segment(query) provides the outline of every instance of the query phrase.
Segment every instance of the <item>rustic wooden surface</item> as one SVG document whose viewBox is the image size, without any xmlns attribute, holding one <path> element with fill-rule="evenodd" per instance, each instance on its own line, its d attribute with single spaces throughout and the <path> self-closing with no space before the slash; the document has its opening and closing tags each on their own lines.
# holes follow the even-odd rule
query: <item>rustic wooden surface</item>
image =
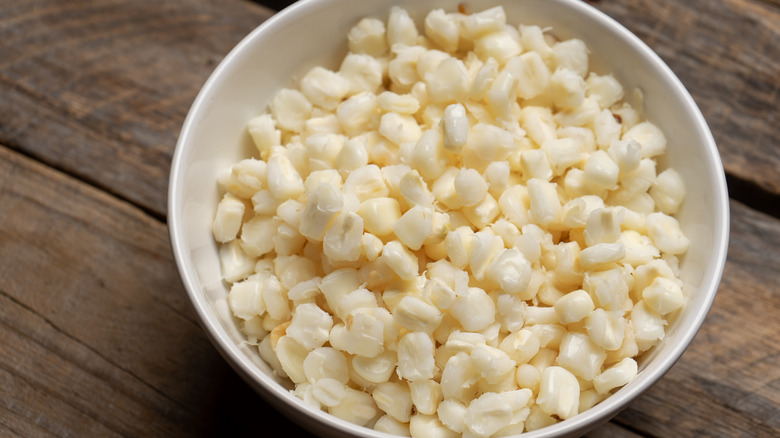
<svg viewBox="0 0 780 438">
<path fill-rule="evenodd" d="M 162 2 L 149 0 L 0 1 L 0 345 L 0 436 L 225 436 L 261 434 L 270 424 L 299 437 L 307 434 L 271 408 L 242 382 L 212 347 L 197 322 L 172 261 L 165 225 L 167 174 L 178 131 L 196 92 L 222 57 L 239 39 L 272 14 L 271 10 L 246 1 L 174 0 Z M 711 436 L 771 437 L 780 435 L 780 175 L 780 119 L 780 4 L 769 0 L 672 1 L 606 0 L 590 3 L 620 21 L 657 51 L 688 87 L 710 124 L 724 160 L 732 201 L 732 228 L 730 252 L 721 288 L 704 326 L 681 360 L 657 385 L 590 437 Z"/>
</svg>

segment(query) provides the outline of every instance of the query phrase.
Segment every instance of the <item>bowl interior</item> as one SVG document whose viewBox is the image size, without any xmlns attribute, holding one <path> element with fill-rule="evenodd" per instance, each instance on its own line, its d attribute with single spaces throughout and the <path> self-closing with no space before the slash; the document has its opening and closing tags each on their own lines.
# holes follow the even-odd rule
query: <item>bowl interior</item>
<svg viewBox="0 0 780 438">
<path fill-rule="evenodd" d="M 252 146 L 245 128 L 246 120 L 264 111 L 269 100 L 279 88 L 296 86 L 296 79 L 317 64 L 336 70 L 347 50 L 346 33 L 360 18 L 371 16 L 385 20 L 391 3 L 405 7 L 419 22 L 433 8 L 453 9 L 453 2 L 442 0 L 416 1 L 304 0 L 271 18 L 245 38 L 217 67 L 194 103 L 181 132 L 172 165 L 169 193 L 169 225 L 173 249 L 184 284 L 209 336 L 229 362 L 260 392 L 288 414 L 298 417 L 319 434 L 366 436 L 369 431 L 312 409 L 293 396 L 250 347 L 244 343 L 226 305 L 227 289 L 220 277 L 217 247 L 209 231 L 219 197 L 216 182 L 217 174 L 251 153 Z M 725 261 L 728 232 L 728 200 L 721 162 L 707 125 L 689 94 L 667 66 L 637 38 L 608 17 L 580 2 L 561 0 L 546 1 L 520 0 L 503 3 L 509 23 L 551 26 L 555 35 L 562 39 L 574 37 L 584 40 L 591 52 L 591 66 L 596 72 L 612 72 L 627 90 L 641 91 L 645 116 L 664 130 L 669 142 L 668 152 L 660 167 L 673 166 L 684 179 L 689 193 L 678 218 L 691 243 L 690 251 L 681 260 L 681 275 L 689 301 L 669 329 L 664 342 L 640 360 L 640 372 L 636 379 L 587 413 L 527 436 L 576 435 L 612 416 L 667 371 L 682 353 L 698 329 L 713 300 Z M 494 1 L 471 1 L 464 3 L 467 10 L 478 11 L 501 3 Z"/>
</svg>

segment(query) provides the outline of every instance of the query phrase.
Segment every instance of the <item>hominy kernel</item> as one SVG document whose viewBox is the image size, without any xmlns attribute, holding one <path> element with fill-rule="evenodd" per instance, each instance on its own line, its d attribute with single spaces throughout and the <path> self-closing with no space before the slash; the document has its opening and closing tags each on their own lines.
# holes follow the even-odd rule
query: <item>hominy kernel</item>
<svg viewBox="0 0 780 438">
<path fill-rule="evenodd" d="M 665 337 L 667 320 L 686 303 L 687 286 L 678 278 L 680 257 L 691 245 L 676 217 L 686 195 L 682 174 L 658 164 L 668 144 L 663 131 L 622 99 L 629 94 L 613 75 L 590 72 L 587 43 L 576 39 L 558 41 L 550 29 L 530 25 L 510 26 L 501 6 L 482 11 L 448 12 L 439 8 L 417 18 L 394 6 L 385 20 L 364 17 L 347 34 L 348 52 L 335 72 L 319 65 L 301 74 L 297 87 L 280 89 L 270 100 L 266 111 L 246 121 L 255 157 L 241 160 L 217 177 L 222 194 L 211 225 L 223 277 L 230 285 L 226 302 L 243 334 L 277 375 L 296 384 L 291 392 L 310 405 L 351 422 L 401 436 L 509 436 L 546 427 L 592 407 L 637 376 L 636 356 L 658 344 Z"/>
</svg>

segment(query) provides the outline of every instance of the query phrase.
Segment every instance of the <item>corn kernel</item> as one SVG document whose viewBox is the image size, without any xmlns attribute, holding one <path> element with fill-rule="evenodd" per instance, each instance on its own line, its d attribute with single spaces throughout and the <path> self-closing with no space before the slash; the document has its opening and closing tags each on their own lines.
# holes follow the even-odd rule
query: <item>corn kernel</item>
<svg viewBox="0 0 780 438">
<path fill-rule="evenodd" d="M 550 90 L 555 105 L 560 108 L 576 108 L 584 101 L 586 84 L 582 77 L 574 71 L 567 68 L 559 68 L 550 76 Z"/>
<path fill-rule="evenodd" d="M 359 390 L 345 387 L 346 393 L 339 404 L 328 409 L 329 413 L 337 417 L 360 426 L 366 426 L 377 416 L 377 407 L 371 395 Z"/>
<path fill-rule="evenodd" d="M 335 160 L 335 166 L 339 169 L 342 174 L 349 174 L 349 172 L 366 166 L 368 162 L 368 153 L 365 147 L 361 142 L 354 140 L 347 140 L 340 150 Z"/>
<path fill-rule="evenodd" d="M 378 108 L 375 95 L 370 92 L 364 92 L 351 96 L 340 104 L 337 110 L 337 119 L 341 127 L 345 133 L 352 136 L 357 135 L 368 130 L 373 127 L 372 124 Z"/>
<path fill-rule="evenodd" d="M 591 296 L 595 305 L 606 310 L 625 310 L 625 304 L 629 301 L 628 293 L 629 287 L 626 279 L 619 268 L 604 271 L 590 272 L 586 272 L 583 282 L 583 289 L 587 291 Z"/>
<path fill-rule="evenodd" d="M 377 197 L 368 199 L 361 203 L 360 207 L 357 212 L 363 219 L 364 225 L 366 231 L 377 236 L 386 236 L 393 233 L 393 224 L 401 217 L 400 208 L 398 201 L 392 198 L 384 197 Z"/>
<path fill-rule="evenodd" d="M 345 385 L 349 380 L 348 366 L 346 356 L 342 352 L 330 347 L 318 347 L 309 352 L 303 362 L 303 368 L 306 378 L 309 383 L 313 383 L 321 379 L 328 378 L 333 379 Z"/>
<path fill-rule="evenodd" d="M 538 395 L 541 376 L 541 371 L 536 367 L 527 363 L 523 363 L 516 368 L 515 378 L 519 387 L 531 390 L 534 395 Z"/>
<path fill-rule="evenodd" d="M 458 47 L 460 37 L 458 29 L 458 24 L 453 16 L 446 14 L 443 9 L 434 9 L 427 14 L 424 23 L 424 27 L 426 35 L 431 41 L 439 47 L 447 52 L 452 53 L 456 51 Z"/>
<path fill-rule="evenodd" d="M 469 140 L 463 149 L 464 160 L 468 160 L 472 162 L 469 167 L 476 168 L 479 170 L 484 170 L 490 162 L 506 160 L 516 149 L 517 145 L 513 136 L 510 132 L 498 126 L 477 123 L 472 128 L 469 136 Z"/>
<path fill-rule="evenodd" d="M 609 312 L 602 309 L 596 309 L 590 314 L 585 322 L 585 326 L 588 334 L 595 344 L 607 350 L 616 350 L 622 346 L 625 330 L 625 321 L 622 315 L 622 311 L 613 311 Z"/>
<path fill-rule="evenodd" d="M 553 53 L 552 56 L 558 68 L 565 68 L 573 71 L 584 78 L 589 70 L 588 59 L 588 50 L 583 40 L 573 39 L 562 41 L 555 44 L 552 48 Z"/>
<path fill-rule="evenodd" d="M 354 372 L 367 381 L 371 383 L 377 384 L 385 382 L 389 380 L 396 368 L 397 360 L 396 352 L 386 349 L 375 357 L 353 356 L 351 360 L 351 365 Z"/>
<path fill-rule="evenodd" d="M 485 393 L 470 403 L 466 413 L 465 423 L 471 433 L 483 437 L 490 436 L 511 423 L 513 416 L 511 405 L 501 395 L 494 393 Z"/>
<path fill-rule="evenodd" d="M 228 301 L 230 308 L 234 315 L 245 320 L 249 320 L 256 316 L 264 314 L 266 310 L 266 306 L 262 294 L 262 290 L 263 282 L 258 278 L 251 277 L 243 281 L 232 283 L 228 297 Z"/>
<path fill-rule="evenodd" d="M 666 323 L 662 316 L 653 310 L 647 307 L 644 301 L 641 301 L 636 304 L 631 312 L 630 323 L 634 331 L 635 339 L 640 352 L 649 349 L 659 341 L 664 338 L 665 334 L 664 328 Z"/>
<path fill-rule="evenodd" d="M 361 202 L 374 198 L 387 196 L 389 191 L 384 181 L 381 170 L 375 165 L 369 165 L 352 171 L 347 178 L 344 183 L 343 189 L 344 193 L 351 193 L 357 196 Z"/>
<path fill-rule="evenodd" d="M 435 362 L 434 361 L 434 345 L 432 340 L 428 334 L 421 332 L 409 332 L 399 339 L 397 350 L 398 358 L 397 372 L 399 377 L 411 381 L 429 379 L 433 378 Z"/>
<path fill-rule="evenodd" d="M 450 309 L 451 314 L 466 330 L 473 331 L 479 331 L 488 327 L 495 319 L 495 315 L 496 311 L 494 302 L 482 289 L 474 287 L 469 287 L 466 293 L 456 297 L 455 301 Z"/>
<path fill-rule="evenodd" d="M 467 352 L 459 352 L 453 356 L 447 361 L 441 376 L 441 386 L 444 399 L 454 399 L 463 402 L 469 402 L 476 392 L 476 383 L 479 379 L 479 375 L 472 364 L 470 357 Z"/>
<path fill-rule="evenodd" d="M 376 431 L 403 437 L 411 436 L 409 426 L 407 423 L 402 423 L 388 415 L 384 415 L 377 420 L 373 427 Z"/>
<path fill-rule="evenodd" d="M 591 380 L 600 372 L 602 364 L 606 358 L 606 353 L 604 349 L 593 342 L 589 336 L 579 333 L 568 333 L 561 341 L 560 348 L 560 352 L 555 362 L 560 366 L 564 367 L 577 376 L 585 380 Z"/>
<path fill-rule="evenodd" d="M 276 93 L 270 104 L 271 112 L 277 123 L 277 125 L 283 129 L 294 132 L 302 132 L 305 122 L 312 113 L 312 103 L 299 91 L 292 89 L 282 89 Z"/>
<path fill-rule="evenodd" d="M 520 120 L 523 128 L 527 131 L 528 137 L 532 139 L 536 144 L 541 145 L 547 140 L 557 138 L 555 127 L 555 122 L 551 110 L 548 108 L 533 106 L 527 106 L 522 109 L 521 119 Z"/>
<path fill-rule="evenodd" d="M 599 75 L 592 73 L 587 77 L 587 96 L 595 98 L 601 108 L 609 108 L 618 101 L 622 99 L 624 94 L 623 88 L 613 75 Z"/>
<path fill-rule="evenodd" d="M 649 192 L 659 210 L 664 213 L 669 215 L 677 213 L 685 196 L 685 187 L 682 179 L 678 172 L 673 169 L 667 169 L 657 175 L 656 184 L 651 187 Z"/>
<path fill-rule="evenodd" d="M 443 135 L 443 144 L 446 150 L 453 153 L 459 153 L 467 141 L 469 133 L 470 126 L 465 109 L 461 103 L 447 105 L 441 120 L 441 124 Z"/>
<path fill-rule="evenodd" d="M 402 423 L 407 423 L 411 418 L 413 405 L 409 388 L 404 384 L 392 382 L 385 382 L 377 385 L 371 394 L 378 408 Z"/>
<path fill-rule="evenodd" d="M 255 146 L 260 154 L 264 157 L 268 150 L 272 147 L 281 145 L 281 131 L 276 128 L 276 122 L 270 114 L 264 114 L 248 120 L 247 128 Z"/>
<path fill-rule="evenodd" d="M 540 55 L 536 52 L 527 52 L 507 60 L 506 67 L 518 80 L 517 89 L 517 96 L 522 99 L 530 99 L 544 92 L 548 86 L 551 74 Z"/>
<path fill-rule="evenodd" d="M 242 225 L 242 221 L 245 209 L 245 204 L 238 198 L 230 193 L 226 193 L 218 205 L 214 221 L 212 225 L 212 233 L 215 239 L 222 244 L 235 239 Z"/>
<path fill-rule="evenodd" d="M 458 202 L 464 206 L 473 206 L 480 202 L 485 196 L 488 190 L 488 186 L 485 180 L 476 170 L 464 168 L 459 171 L 454 180 L 454 185 Z"/>
<path fill-rule="evenodd" d="M 655 125 L 650 122 L 645 121 L 634 126 L 622 135 L 622 140 L 633 140 L 637 142 L 641 145 L 641 154 L 643 158 L 650 158 L 662 154 L 666 151 L 666 139 L 662 131 Z"/>
<path fill-rule="evenodd" d="M 584 169 L 584 177 L 587 183 L 599 189 L 611 190 L 617 187 L 619 172 L 619 167 L 604 150 L 599 150 L 590 155 L 585 164 Z"/>
<path fill-rule="evenodd" d="M 391 8 L 387 24 L 387 40 L 389 45 L 400 44 L 411 46 L 417 44 L 418 32 L 416 26 L 406 10 L 395 6 Z"/>
<path fill-rule="evenodd" d="M 479 37 L 474 40 L 474 53 L 481 59 L 495 59 L 500 65 L 504 65 L 507 61 L 521 53 L 522 49 L 518 36 L 510 26 L 502 31 L 489 33 Z"/>
<path fill-rule="evenodd" d="M 635 360 L 631 358 L 625 358 L 593 379 L 594 388 L 598 393 L 603 394 L 617 387 L 623 386 L 633 380 L 637 373 L 637 364 Z"/>
<path fill-rule="evenodd" d="M 413 280 L 418 274 L 418 262 L 416 256 L 403 246 L 402 242 L 396 241 L 386 243 L 383 249 L 382 254 L 379 258 L 399 277 L 404 280 Z"/>
<path fill-rule="evenodd" d="M 683 306 L 685 299 L 681 287 L 677 280 L 661 277 L 656 277 L 649 286 L 643 289 L 642 294 L 643 301 L 649 308 L 662 315 L 666 315 L 677 310 Z"/>
<path fill-rule="evenodd" d="M 489 58 L 484 63 L 474 77 L 469 94 L 470 99 L 475 102 L 481 100 L 491 88 L 498 75 L 498 64 L 495 59 Z M 515 85 L 506 91 L 513 93 L 516 87 L 516 84 L 512 84 Z"/>
<path fill-rule="evenodd" d="M 461 207 L 457 200 L 457 195 L 454 186 L 454 180 L 459 170 L 454 167 L 449 167 L 433 182 L 432 191 L 436 200 L 448 208 L 454 210 L 460 209 Z"/>
<path fill-rule="evenodd" d="M 599 243 L 582 250 L 579 255 L 580 266 L 585 270 L 589 270 L 605 266 L 621 260 L 625 255 L 625 249 L 620 241 L 615 243 Z"/>
<path fill-rule="evenodd" d="M 528 181 L 528 195 L 530 206 L 530 214 L 536 223 L 543 226 L 549 226 L 558 221 L 561 211 L 561 203 L 556 189 L 557 185 L 537 178 L 533 178 Z"/>
<path fill-rule="evenodd" d="M 343 181 L 339 172 L 334 169 L 313 170 L 307 177 L 304 183 L 305 191 L 304 193 L 307 198 L 310 197 L 312 192 L 321 184 L 326 183 L 340 189 L 343 185 Z M 291 201 L 289 200 L 284 202 Z"/>
<path fill-rule="evenodd" d="M 383 21 L 373 18 L 363 18 L 349 31 L 348 38 L 349 48 L 350 52 L 366 54 L 376 58 L 385 55 L 389 47 L 387 43 L 385 25 Z"/>
<path fill-rule="evenodd" d="M 368 357 L 374 357 L 382 352 L 384 348 L 383 339 L 384 324 L 379 320 L 367 312 L 355 312 L 348 315 L 346 319 L 346 324 L 335 324 L 331 330 L 330 337 L 331 346 L 337 349 L 356 355 Z"/>
<path fill-rule="evenodd" d="M 621 126 L 617 121 L 610 110 L 604 109 L 593 119 L 593 127 L 597 145 L 603 149 L 607 149 L 612 144 L 620 141 L 621 133 Z"/>
<path fill-rule="evenodd" d="M 272 239 L 276 228 L 280 222 L 278 219 L 266 216 L 256 216 L 243 224 L 241 231 L 240 241 L 243 250 L 248 256 L 259 257 L 273 250 L 274 245 Z"/>
<path fill-rule="evenodd" d="M 332 185 L 323 183 L 317 186 L 306 201 L 301 220 L 299 231 L 303 236 L 315 241 L 321 241 L 323 238 L 328 227 L 332 221 L 340 212 L 344 205 L 342 196 L 339 190 Z"/>
<path fill-rule="evenodd" d="M 363 231 L 363 219 L 356 213 L 346 211 L 336 216 L 326 232 L 323 239 L 323 253 L 332 261 L 357 261 L 361 255 Z"/>
<path fill-rule="evenodd" d="M 456 58 L 450 57 L 439 64 L 433 73 L 424 79 L 427 86 L 428 95 L 433 103 L 440 103 L 444 104 L 448 103 L 465 101 L 470 90 L 471 80 L 469 73 L 462 61 Z"/>
<path fill-rule="evenodd" d="M 298 383 L 306 382 L 306 377 L 303 368 L 303 363 L 307 355 L 309 354 L 309 350 L 302 346 L 290 336 L 281 336 L 278 341 L 274 350 L 280 364 L 282 368 L 287 375 L 293 382 Z"/>
<path fill-rule="evenodd" d="M 272 195 L 278 200 L 294 199 L 303 194 L 304 190 L 303 180 L 295 168 L 287 157 L 283 155 L 274 155 L 268 161 L 267 171 L 268 171 L 267 177 L 268 187 Z"/>
<path fill-rule="evenodd" d="M 422 177 L 427 180 L 435 180 L 443 173 L 446 168 L 446 160 L 443 155 L 443 138 L 441 133 L 436 129 L 430 129 L 423 132 L 421 136 L 413 150 L 410 165 L 419 172 Z"/>
<path fill-rule="evenodd" d="M 474 234 L 473 238 L 469 246 L 469 264 L 472 274 L 476 280 L 481 281 L 485 278 L 486 271 L 492 262 L 498 258 L 504 248 L 502 238 L 495 235 L 493 231 L 488 228 Z"/>
<path fill-rule="evenodd" d="M 417 46 L 396 45 L 391 48 L 395 56 L 388 64 L 388 75 L 392 84 L 399 91 L 407 92 L 411 90 L 412 86 L 421 79 L 418 74 L 417 67 L 418 60 L 426 51 L 425 47 Z"/>
<path fill-rule="evenodd" d="M 420 127 L 412 116 L 406 114 L 402 114 L 394 112 L 389 112 L 384 114 L 381 118 L 379 129 L 380 134 L 393 143 L 397 145 L 407 142 L 416 142 L 421 138 L 422 132 Z"/>
<path fill-rule="evenodd" d="M 346 395 L 346 388 L 344 384 L 333 379 L 329 378 L 323 378 L 311 383 L 313 397 L 323 406 L 334 407 L 340 404 Z"/>
<path fill-rule="evenodd" d="M 434 380 L 429 379 L 425 380 L 416 380 L 409 383 L 409 387 L 412 401 L 417 412 L 426 415 L 436 415 L 438 407 L 443 398 L 440 383 Z"/>
<path fill-rule="evenodd" d="M 555 415 L 562 419 L 567 419 L 572 417 L 579 412 L 579 403 L 580 385 L 575 376 L 571 372 L 564 368 L 559 366 L 551 366 L 544 369 L 541 376 L 539 394 L 536 400 L 542 411 L 551 416 Z"/>
<path fill-rule="evenodd" d="M 301 90 L 305 97 L 313 104 L 327 110 L 335 110 L 342 99 L 346 96 L 350 89 L 350 81 L 346 78 L 334 72 L 321 67 L 313 67 L 300 81 Z"/>
<path fill-rule="evenodd" d="M 457 438 L 458 434 L 457 434 L 443 425 L 436 416 L 431 415 L 417 414 L 412 415 L 409 425 L 410 436 L 424 438 Z"/>
<path fill-rule="evenodd" d="M 404 95 L 400 95 L 389 91 L 385 91 L 377 96 L 377 104 L 384 112 L 395 112 L 401 114 L 414 114 L 420 109 L 420 102 L 413 96 L 408 94 Z"/>
<path fill-rule="evenodd" d="M 689 239 L 683 234 L 680 228 L 679 223 L 674 217 L 658 212 L 647 215 L 646 219 L 646 223 L 648 234 L 657 248 L 666 253 L 673 254 L 681 254 L 687 251 L 690 243 Z"/>
<path fill-rule="evenodd" d="M 486 271 L 486 278 L 499 285 L 500 290 L 507 293 L 518 294 L 526 290 L 530 281 L 531 275 L 531 264 L 518 249 L 505 249 L 501 253 L 488 267 Z"/>
<path fill-rule="evenodd" d="M 526 25 L 522 24 L 517 27 L 519 27 L 521 43 L 525 50 L 537 52 L 547 61 L 553 54 L 552 50 L 548 42 L 548 38 L 544 33 L 545 30 L 538 26 L 534 25 Z"/>
<path fill-rule="evenodd" d="M 417 331 L 432 334 L 441 321 L 442 317 L 441 312 L 434 306 L 425 302 L 418 298 L 412 296 L 408 296 L 403 298 L 393 311 L 393 319 L 395 323 L 404 328 L 411 331 Z"/>
<path fill-rule="evenodd" d="M 497 6 L 485 10 L 467 15 L 464 19 L 463 24 L 465 32 L 471 39 L 489 33 L 503 30 L 506 24 L 506 14 L 502 6 Z"/>
<path fill-rule="evenodd" d="M 568 324 L 580 321 L 589 315 L 595 308 L 594 304 L 589 294 L 583 290 L 576 290 L 565 295 L 554 304 L 554 308 L 559 319 L 562 324 Z"/>
<path fill-rule="evenodd" d="M 368 92 L 373 94 L 379 89 L 382 84 L 383 78 L 383 67 L 379 60 L 372 56 L 366 54 L 352 53 L 348 53 L 342 62 L 339 69 L 338 75 L 346 81 L 347 89 L 346 96 L 352 96 L 361 93 Z M 335 108 L 327 108 L 332 110 Z"/>
</svg>

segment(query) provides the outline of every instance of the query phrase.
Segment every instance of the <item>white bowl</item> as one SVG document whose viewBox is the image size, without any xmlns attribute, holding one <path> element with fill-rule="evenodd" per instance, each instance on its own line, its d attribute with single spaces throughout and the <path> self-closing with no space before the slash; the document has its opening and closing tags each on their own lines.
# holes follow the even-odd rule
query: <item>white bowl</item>
<svg viewBox="0 0 780 438">
<path fill-rule="evenodd" d="M 248 383 L 283 412 L 319 435 L 364 437 L 382 435 L 311 408 L 290 393 L 288 384 L 273 376 L 269 367 L 241 342 L 242 337 L 232 319 L 226 303 L 227 287 L 221 280 L 217 247 L 209 230 L 218 200 L 217 173 L 250 154 L 251 144 L 245 128 L 247 120 L 263 111 L 277 88 L 295 85 L 294 79 L 319 64 L 336 70 L 346 51 L 346 32 L 361 18 L 369 16 L 385 19 L 391 5 L 401 5 L 418 20 L 433 8 L 453 9 L 456 3 L 444 0 L 304 0 L 277 14 L 254 30 L 226 56 L 201 90 L 184 123 L 173 158 L 169 188 L 168 223 L 173 251 L 184 285 L 208 336 L 226 359 Z M 680 268 L 688 303 L 668 329 L 667 335 L 660 345 L 640 359 L 640 371 L 636 379 L 590 410 L 553 426 L 523 435 L 529 437 L 578 436 L 608 420 L 662 377 L 680 357 L 704 321 L 716 293 L 726 258 L 729 223 L 729 205 L 723 169 L 714 140 L 697 106 L 678 79 L 653 51 L 618 23 L 583 2 L 562 0 L 516 0 L 503 3 L 509 22 L 552 26 L 556 35 L 563 39 L 574 37 L 584 40 L 591 52 L 591 65 L 597 72 L 612 72 L 627 90 L 638 89 L 643 93 L 645 117 L 660 126 L 669 140 L 668 152 L 661 165 L 673 166 L 684 179 L 689 194 L 677 219 L 691 242 L 690 250 L 682 259 Z M 477 12 L 501 2 L 472 0 L 465 5 Z"/>
</svg>

